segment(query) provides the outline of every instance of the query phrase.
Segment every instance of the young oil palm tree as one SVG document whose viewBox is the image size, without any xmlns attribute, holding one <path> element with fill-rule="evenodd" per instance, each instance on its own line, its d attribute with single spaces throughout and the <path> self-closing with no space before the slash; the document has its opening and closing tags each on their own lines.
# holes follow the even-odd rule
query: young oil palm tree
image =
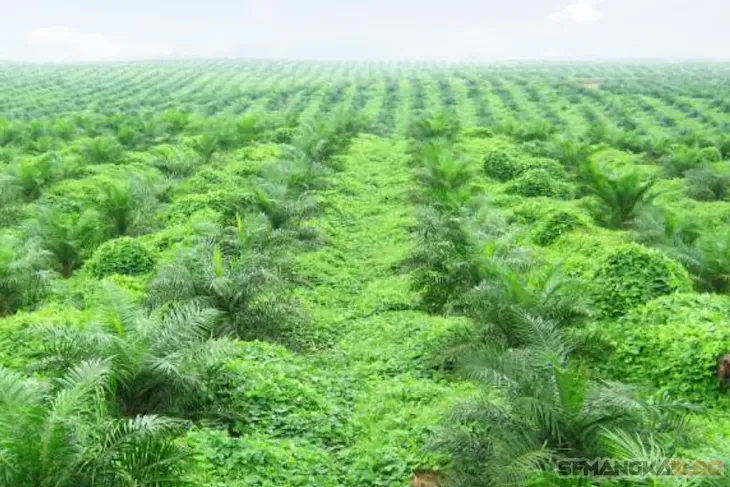
<svg viewBox="0 0 730 487">
<path fill-rule="evenodd" d="M 116 138 L 109 136 L 101 136 L 92 138 L 85 140 L 81 147 L 80 152 L 83 157 L 92 164 L 114 164 L 120 162 L 124 155 L 123 148 Z"/>
<path fill-rule="evenodd" d="M 210 248 L 218 247 L 224 256 L 260 255 L 261 262 L 266 262 L 269 267 L 276 268 L 285 276 L 291 269 L 290 260 L 287 254 L 289 246 L 294 243 L 294 235 L 286 229 L 275 229 L 272 225 L 270 218 L 263 212 L 250 212 L 242 214 L 236 214 L 235 226 L 221 226 L 211 227 L 208 232 L 193 240 L 194 244 Z"/>
<path fill-rule="evenodd" d="M 724 229 L 703 231 L 699 225 L 686 215 L 673 214 L 666 211 L 654 210 L 642 214 L 635 224 L 636 240 L 644 244 L 656 247 L 675 260 L 683 264 L 693 277 L 697 288 L 702 291 L 709 292 L 726 293 L 730 288 L 730 232 Z"/>
<path fill-rule="evenodd" d="M 557 138 L 548 145 L 548 152 L 549 156 L 559 161 L 565 167 L 571 169 L 576 170 L 586 163 L 586 162 L 595 149 L 588 143 L 581 142 L 563 138 Z"/>
<path fill-rule="evenodd" d="M 254 186 L 254 200 L 260 211 L 264 213 L 268 219 L 272 230 L 287 234 L 292 237 L 292 241 L 313 241 L 317 235 L 316 229 L 302 226 L 303 221 L 313 216 L 317 212 L 319 207 L 317 202 L 312 196 L 310 192 L 302 192 L 285 184 L 267 182 L 263 180 Z"/>
<path fill-rule="evenodd" d="M 126 236 L 139 227 L 140 219 L 148 222 L 157 202 L 153 188 L 137 178 L 132 177 L 126 181 L 110 181 L 102 187 L 101 195 L 98 205 L 98 209 L 104 221 L 108 222 L 110 232 L 112 237 Z"/>
<path fill-rule="evenodd" d="M 670 456 L 690 418 L 697 409 L 689 405 L 662 398 L 655 400 L 642 400 L 634 388 L 621 384 L 591 380 L 586 369 L 571 359 L 574 348 L 557 325 L 541 318 L 528 317 L 521 322 L 519 331 L 524 348 L 508 348 L 489 344 L 466 357 L 458 367 L 462 374 L 480 384 L 480 392 L 471 400 L 456 407 L 436 445 L 452 454 L 451 477 L 455 486 L 484 487 L 525 485 L 529 480 L 541 485 L 537 480 L 556 476 L 554 470 L 558 460 L 570 458 L 607 458 L 613 453 L 606 440 L 612 436 L 623 434 L 637 435 L 661 444 Z M 562 485 L 553 481 L 542 485 Z M 589 485 L 584 483 L 564 485 Z"/>
<path fill-rule="evenodd" d="M 151 154 L 150 164 L 158 169 L 168 177 L 177 179 L 188 177 L 193 174 L 200 165 L 200 159 L 192 148 L 177 146 L 168 144 L 156 145 L 147 151 Z"/>
<path fill-rule="evenodd" d="M 492 274 L 494 270 L 505 265 L 520 266 L 525 257 L 523 250 L 513 244 L 513 234 L 509 230 L 505 221 L 490 207 L 484 206 L 476 209 L 466 208 L 457 214 L 446 214 L 433 207 L 427 208 L 419 215 L 416 244 L 408 265 L 414 268 L 412 288 L 422 293 L 421 304 L 429 312 L 462 311 L 467 304 L 464 298 L 477 285 Z"/>
<path fill-rule="evenodd" d="M 191 122 L 189 113 L 181 110 L 169 110 L 162 114 L 161 119 L 166 126 L 167 132 L 174 134 L 178 134 L 184 131 L 185 129 Z"/>
<path fill-rule="evenodd" d="M 418 179 L 422 189 L 422 198 L 424 204 L 433 206 L 441 211 L 453 213 L 465 206 L 475 193 L 474 187 L 472 184 L 473 172 L 468 161 L 455 155 L 444 143 L 436 141 L 428 141 L 422 146 L 419 159 L 421 163 L 421 168 L 418 174 Z"/>
<path fill-rule="evenodd" d="M 672 140 L 671 138 L 664 135 L 650 135 L 645 137 L 646 153 L 647 157 L 656 160 L 660 158 L 671 150 Z"/>
<path fill-rule="evenodd" d="M 126 419 L 113 419 L 106 410 L 105 391 L 110 375 L 109 363 L 103 360 L 92 360 L 82 362 L 71 368 L 61 377 L 50 383 L 42 383 L 0 367 L 0 486 L 19 487 L 53 486 L 57 487 L 134 486 L 181 486 L 185 465 L 186 451 L 174 441 L 181 427 L 180 421 L 156 416 L 138 416 Z"/>
<path fill-rule="evenodd" d="M 21 189 L 23 196 L 26 201 L 31 201 L 36 199 L 40 196 L 43 189 L 46 186 L 56 178 L 60 170 L 60 164 L 55 154 L 45 154 L 42 156 L 22 159 L 14 168 L 14 174 L 16 183 Z"/>
<path fill-rule="evenodd" d="M 673 144 L 661 159 L 666 176 L 671 178 L 682 177 L 690 170 L 699 168 L 720 160 L 722 156 L 715 147 L 702 148 L 694 144 L 689 145 L 679 144 Z"/>
<path fill-rule="evenodd" d="M 690 245 L 678 246 L 671 248 L 669 254 L 683 264 L 695 279 L 699 289 L 703 291 L 722 293 L 727 293 L 730 289 L 730 231 L 723 229 L 703 233 Z"/>
<path fill-rule="evenodd" d="M 482 270 L 483 280 L 464 297 L 464 305 L 475 324 L 475 336 L 481 342 L 500 342 L 510 347 L 519 347 L 524 346 L 521 330 L 526 316 L 549 320 L 557 326 L 562 327 L 574 326 L 581 323 L 589 314 L 589 304 L 586 297 L 585 284 L 564 276 L 558 267 L 540 267 L 528 264 L 524 261 L 518 261 L 516 266 L 497 261 L 488 262 L 489 268 Z"/>
<path fill-rule="evenodd" d="M 88 210 L 80 214 L 62 212 L 54 208 L 48 207 L 43 207 L 38 210 L 37 231 L 42 247 L 53 255 L 59 267 L 62 278 L 69 278 L 75 269 L 81 266 L 85 258 L 101 240 L 100 232 L 101 224 L 98 212 Z"/>
<path fill-rule="evenodd" d="M 111 234 L 115 237 L 127 235 L 128 230 L 136 217 L 136 207 L 137 201 L 131 193 L 129 185 L 114 181 L 105 185 L 102 190 L 102 195 L 100 203 L 100 209 L 105 221 L 109 222 L 111 229 Z"/>
<path fill-rule="evenodd" d="M 290 283 L 286 278 L 286 271 L 278 257 L 253 245 L 249 247 L 241 247 L 234 239 L 227 242 L 232 252 L 224 252 L 222 246 L 214 240 L 197 244 L 191 251 L 181 253 L 176 261 L 160 270 L 150 285 L 149 301 L 153 305 L 196 301 L 207 307 L 217 310 L 221 315 L 214 333 L 220 336 L 233 336 L 244 339 L 286 340 L 302 321 L 301 311 L 290 295 Z"/>
<path fill-rule="evenodd" d="M 211 131 L 203 134 L 194 140 L 193 148 L 197 151 L 202 162 L 205 164 L 209 163 L 213 156 L 221 147 L 221 140 L 218 134 Z"/>
<path fill-rule="evenodd" d="M 636 241 L 645 245 L 659 248 L 673 256 L 675 252 L 690 248 L 696 241 L 701 234 L 701 228 L 699 224 L 688 216 L 680 213 L 675 213 L 655 207 L 649 207 L 638 216 L 634 222 L 633 227 Z"/>
<path fill-rule="evenodd" d="M 426 114 L 415 121 L 409 129 L 409 135 L 413 138 L 419 141 L 424 141 L 438 139 L 449 141 L 455 140 L 459 133 L 460 129 L 460 125 L 458 119 L 453 112 L 445 111 L 440 111 L 435 113 Z"/>
<path fill-rule="evenodd" d="M 64 141 L 69 141 L 73 139 L 76 128 L 74 124 L 71 120 L 67 119 L 62 119 L 60 118 L 55 120 L 52 127 L 53 134 L 60 139 Z"/>
<path fill-rule="evenodd" d="M 609 458 L 620 460 L 635 461 L 639 460 L 655 465 L 664 465 L 673 451 L 665 446 L 663 437 L 657 437 L 651 434 L 644 435 L 622 431 L 613 431 L 605 430 L 603 435 L 606 447 L 610 453 Z M 666 475 L 660 478 L 649 478 L 641 479 L 642 485 L 657 486 L 657 487 L 666 485 L 692 487 L 726 487 L 730 481 L 730 473 L 722 465 L 720 470 L 715 470 L 709 475 L 691 475 L 683 477 L 677 474 L 674 479 L 667 479 Z M 705 455 L 683 453 L 682 458 L 691 462 L 696 459 L 700 465 L 707 462 Z M 627 485 L 628 480 L 624 480 L 620 485 Z M 711 458 L 718 458 L 715 452 Z"/>
<path fill-rule="evenodd" d="M 418 237 L 412 253 L 407 263 L 413 270 L 411 288 L 421 294 L 420 303 L 425 310 L 434 313 L 443 312 L 460 296 L 478 284 L 481 279 L 479 268 L 475 263 L 475 256 L 478 252 L 478 242 L 463 226 L 459 218 L 441 213 L 432 209 L 426 209 L 419 218 Z"/>
<path fill-rule="evenodd" d="M 594 162 L 582 165 L 581 174 L 586 191 L 597 198 L 601 206 L 601 213 L 596 216 L 599 221 L 608 227 L 620 229 L 624 228 L 636 218 L 642 208 L 646 207 L 658 194 L 650 192 L 658 180 L 654 179 L 644 180 L 638 172 L 629 172 L 621 174 L 605 174 Z"/>
<path fill-rule="evenodd" d="M 50 270 L 52 261 L 50 253 L 42 249 L 36 240 L 28 240 L 24 242 L 9 236 L 0 236 L 0 317 L 22 309 L 28 309 L 39 303 L 46 293 L 54 273 Z"/>
<path fill-rule="evenodd" d="M 344 110 L 340 110 L 323 119 L 314 119 L 301 124 L 287 149 L 287 153 L 294 159 L 301 159 L 315 165 L 322 165 L 330 169 L 337 169 L 333 156 L 342 151 L 357 132 L 360 125 L 356 116 L 351 112 Z"/>
<path fill-rule="evenodd" d="M 235 123 L 236 144 L 239 146 L 244 146 L 252 143 L 261 133 L 264 127 L 261 114 L 255 112 L 253 113 L 248 113 L 240 117 Z"/>
<path fill-rule="evenodd" d="M 227 340 L 210 338 L 219 316 L 217 311 L 203 307 L 194 301 L 151 312 L 142 309 L 113 287 L 105 287 L 100 292 L 95 307 L 99 316 L 82 330 L 65 327 L 42 327 L 37 330 L 43 344 L 37 355 L 40 360 L 37 366 L 47 370 L 64 372 L 84 360 L 108 360 L 110 380 L 108 387 L 110 410 L 119 416 L 132 417 L 142 414 L 159 414 L 193 418 L 204 412 L 207 405 L 206 386 L 202 378 L 209 367 L 232 352 L 232 343 Z"/>
<path fill-rule="evenodd" d="M 23 191 L 16 178 L 10 174 L 2 173 L 4 174 L 0 174 L 0 204 L 3 208 L 13 204 L 22 199 Z"/>
<path fill-rule="evenodd" d="M 6 146 L 12 143 L 16 143 L 21 141 L 24 135 L 22 129 L 22 124 L 11 122 L 3 118 L 0 118 L 0 146 Z"/>
<path fill-rule="evenodd" d="M 339 139 L 334 127 L 325 120 L 313 120 L 301 125 L 298 132 L 294 137 L 289 151 L 299 155 L 309 160 L 328 166 L 332 163 L 332 158 L 338 151 L 344 142 L 343 140 Z"/>
<path fill-rule="evenodd" d="M 9 174 L 0 174 L 0 226 L 5 227 L 15 226 L 22 217 L 22 209 L 23 205 L 22 190 L 13 176 Z"/>
<path fill-rule="evenodd" d="M 718 169 L 708 164 L 689 170 L 685 174 L 685 180 L 687 184 L 687 196 L 700 201 L 727 201 L 730 197 L 730 171 L 726 169 Z"/>
<path fill-rule="evenodd" d="M 332 174 L 332 168 L 327 164 L 313 159 L 309 157 L 302 151 L 296 147 L 288 145 L 284 151 L 284 160 L 278 162 L 275 168 L 268 172 L 276 171 L 280 174 L 275 175 L 281 180 L 285 181 L 288 187 L 293 191 L 304 193 L 326 188 L 328 184 L 327 178 Z"/>
</svg>

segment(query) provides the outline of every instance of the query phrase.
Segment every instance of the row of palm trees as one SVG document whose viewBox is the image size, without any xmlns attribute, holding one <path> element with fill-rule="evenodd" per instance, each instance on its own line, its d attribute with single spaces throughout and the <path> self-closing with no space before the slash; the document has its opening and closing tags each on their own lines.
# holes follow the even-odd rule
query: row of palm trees
<svg viewBox="0 0 730 487">
<path fill-rule="evenodd" d="M 431 312 L 454 313 L 470 316 L 473 325 L 469 334 L 454 340 L 443 352 L 446 361 L 457 374 L 478 384 L 476 396 L 458 405 L 434 440 L 433 447 L 450 455 L 446 476 L 450 485 L 468 487 L 518 485 L 594 486 L 597 481 L 582 477 L 562 477 L 555 467 L 560 460 L 574 458 L 652 459 L 672 457 L 693 444 L 690 423 L 699 408 L 625 384 L 605 381 L 597 377 L 593 365 L 610 351 L 599 335 L 582 326 L 592 314 L 585 284 L 568 278 L 557 269 L 539 263 L 515 243 L 514 230 L 474 191 L 468 164 L 454 154 L 454 137 L 444 130 L 414 142 L 420 146 L 416 176 L 421 188 L 417 196 L 421 209 L 412 263 L 415 288 L 421 292 L 423 307 Z M 579 166 L 586 189 L 604 205 L 605 225 L 620 229 L 639 217 L 639 208 L 651 202 L 653 181 L 644 182 L 633 174 L 627 176 L 604 174 L 582 159 Z M 642 479 L 646 485 L 659 485 L 659 479 Z"/>
<path fill-rule="evenodd" d="M 225 115 L 209 118 L 201 114 L 174 109 L 155 115 L 148 113 L 133 115 L 116 115 L 108 116 L 80 114 L 71 117 L 43 120 L 33 120 L 26 123 L 12 122 L 0 118 L 0 147 L 22 149 L 23 153 L 43 153 L 46 149 L 57 150 L 71 147 L 79 150 L 90 163 L 113 163 L 122 158 L 124 150 L 142 150 L 162 142 L 173 142 L 183 136 L 217 135 L 224 144 L 233 140 L 241 144 L 265 130 L 289 123 L 284 116 L 264 117 L 255 111 L 241 116 Z"/>
</svg>

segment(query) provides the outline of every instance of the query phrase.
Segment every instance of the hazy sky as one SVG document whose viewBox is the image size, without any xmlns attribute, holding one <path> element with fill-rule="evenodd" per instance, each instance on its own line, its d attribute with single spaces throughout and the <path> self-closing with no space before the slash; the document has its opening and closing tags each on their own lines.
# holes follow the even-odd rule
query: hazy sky
<svg viewBox="0 0 730 487">
<path fill-rule="evenodd" d="M 405 0 L 370 0 L 354 2 L 345 0 L 205 0 L 9 0 L 0 19 L 0 59 L 43 61 L 75 61 L 156 58 L 227 57 L 309 59 L 441 59 L 456 60 L 668 58 L 730 59 L 730 2 L 726 0 Z"/>
</svg>

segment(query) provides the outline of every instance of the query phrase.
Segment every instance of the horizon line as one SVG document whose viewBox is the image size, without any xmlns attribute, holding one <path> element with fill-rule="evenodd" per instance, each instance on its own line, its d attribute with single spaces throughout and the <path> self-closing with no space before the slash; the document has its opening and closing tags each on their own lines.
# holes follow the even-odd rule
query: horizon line
<svg viewBox="0 0 730 487">
<path fill-rule="evenodd" d="M 348 59 L 284 58 L 270 57 L 219 56 L 219 57 L 132 58 L 126 59 L 69 60 L 42 60 L 0 59 L 0 65 L 66 66 L 83 65 L 145 64 L 165 64 L 200 62 L 200 63 L 221 61 L 273 63 L 332 64 L 358 64 L 375 63 L 396 65 L 401 64 L 483 65 L 510 64 L 627 64 L 649 63 L 653 64 L 704 63 L 730 63 L 730 57 L 724 58 L 680 57 L 676 58 L 650 57 L 602 57 L 593 59 L 583 58 L 513 58 L 477 60 L 425 58 L 410 58 L 396 59 L 378 58 Z"/>
</svg>

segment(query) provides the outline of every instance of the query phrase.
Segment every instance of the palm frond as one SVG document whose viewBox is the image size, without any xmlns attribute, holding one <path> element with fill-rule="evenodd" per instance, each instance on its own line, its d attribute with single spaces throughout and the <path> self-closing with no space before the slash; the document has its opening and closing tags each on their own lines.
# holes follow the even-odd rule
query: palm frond
<svg viewBox="0 0 730 487">
<path fill-rule="evenodd" d="M 1 367 L 0 368 L 0 404 L 9 409 L 20 406 L 38 404 L 43 396 L 43 390 L 38 383 L 30 381 L 17 372 Z"/>
</svg>

